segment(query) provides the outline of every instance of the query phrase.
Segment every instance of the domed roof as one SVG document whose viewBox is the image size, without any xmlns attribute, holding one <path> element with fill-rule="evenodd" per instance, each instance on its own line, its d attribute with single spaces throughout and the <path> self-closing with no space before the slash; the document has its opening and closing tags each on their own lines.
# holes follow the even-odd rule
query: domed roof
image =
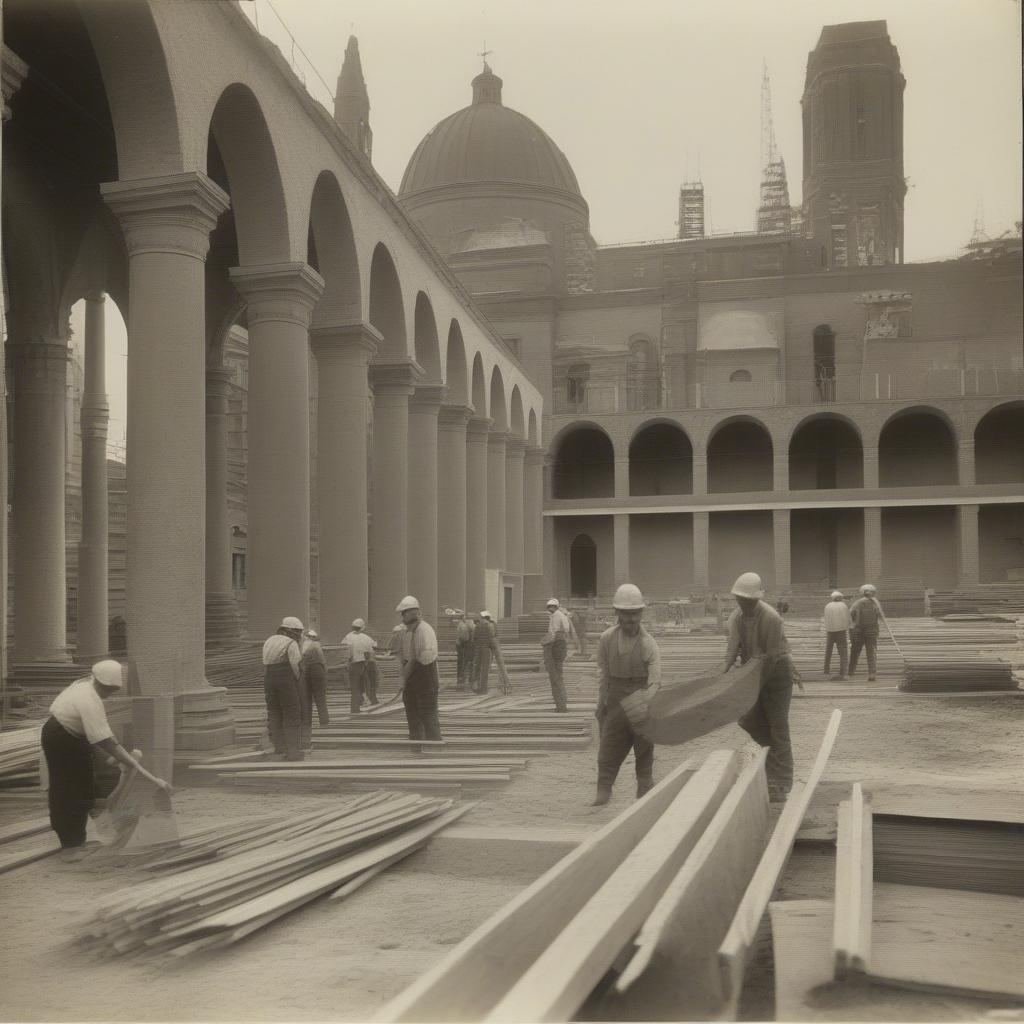
<svg viewBox="0 0 1024 1024">
<path fill-rule="evenodd" d="M 449 184 L 483 182 L 505 182 L 543 186 L 580 195 L 579 185 L 568 160 L 547 134 L 526 116 L 503 105 L 501 101 L 501 81 L 485 63 L 483 72 L 473 79 L 473 103 L 439 122 L 422 140 L 409 162 L 398 194 L 404 196 Z"/>
</svg>

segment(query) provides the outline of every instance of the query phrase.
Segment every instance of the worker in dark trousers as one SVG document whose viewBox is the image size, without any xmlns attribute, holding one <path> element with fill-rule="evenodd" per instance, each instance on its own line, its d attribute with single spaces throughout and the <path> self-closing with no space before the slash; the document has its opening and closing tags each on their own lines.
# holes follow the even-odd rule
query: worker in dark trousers
<svg viewBox="0 0 1024 1024">
<path fill-rule="evenodd" d="M 361 617 L 352 621 L 351 631 L 343 638 L 342 643 L 348 650 L 349 659 L 347 667 L 350 693 L 350 714 L 360 714 L 364 694 L 369 693 L 371 704 L 377 703 L 375 679 L 371 680 L 370 673 L 371 666 L 375 667 L 374 658 L 375 641 L 365 633 L 365 622 Z"/>
<path fill-rule="evenodd" d="M 317 633 L 312 630 L 307 630 L 301 642 L 300 649 L 302 658 L 300 684 L 302 703 L 301 738 L 303 750 L 312 750 L 312 708 L 316 706 L 320 727 L 329 725 L 329 713 L 327 705 L 326 684 L 326 658 Z"/>
<path fill-rule="evenodd" d="M 418 600 L 411 595 L 402 599 L 396 609 L 402 617 L 405 630 L 401 638 L 400 659 L 404 701 L 410 740 L 441 740 L 438 706 L 439 681 L 437 663 L 438 652 L 436 634 L 432 627 L 422 619 Z"/>
<path fill-rule="evenodd" d="M 756 743 L 769 749 L 766 764 L 770 799 L 774 802 L 784 800 L 793 783 L 793 760 L 788 716 L 794 682 L 803 687 L 791 657 L 781 614 L 763 600 L 764 590 L 759 574 L 747 571 L 737 579 L 732 590 L 738 606 L 727 619 L 728 643 L 723 672 L 729 672 L 738 656 L 742 664 L 757 656 L 764 659 L 759 696 L 754 706 L 738 723 Z"/>
<path fill-rule="evenodd" d="M 287 761 L 300 761 L 305 758 L 301 747 L 301 716 L 302 702 L 300 686 L 302 656 L 299 644 L 304 630 L 302 622 L 296 617 L 285 617 L 276 633 L 267 639 L 263 647 L 264 682 L 269 734 L 275 753 L 284 755 Z"/>
<path fill-rule="evenodd" d="M 164 790 L 172 791 L 168 783 L 150 773 L 115 740 L 102 702 L 123 689 L 124 676 L 121 664 L 113 660 L 103 660 L 93 665 L 89 675 L 77 680 L 60 692 L 49 708 L 50 714 L 41 731 L 42 749 L 48 773 L 48 798 L 50 823 L 60 842 L 62 860 L 75 861 L 85 856 L 87 818 L 96 802 L 93 750 L 96 746 L 126 768 L 133 769 Z"/>
<path fill-rule="evenodd" d="M 459 614 L 456 629 L 456 654 L 457 658 L 455 691 L 465 691 L 471 683 L 471 676 L 474 657 L 474 627 L 470 616 L 464 611 Z"/>
<path fill-rule="evenodd" d="M 613 601 L 618 623 L 601 634 L 596 655 L 599 679 L 599 695 L 596 713 L 600 727 L 597 794 L 591 806 L 608 804 L 617 774 L 631 748 L 634 752 L 638 800 L 653 787 L 654 745 L 634 731 L 620 701 L 639 689 L 657 689 L 661 678 L 660 655 L 656 642 L 641 625 L 645 603 L 639 588 L 627 583 L 618 587 Z"/>
<path fill-rule="evenodd" d="M 557 598 L 550 598 L 546 605 L 549 616 L 549 629 L 542 641 L 544 663 L 549 679 L 556 712 L 567 713 L 567 697 L 564 684 L 563 667 L 568 652 L 568 642 L 574 631 L 569 618 L 561 608 Z"/>
<path fill-rule="evenodd" d="M 880 620 L 882 611 L 876 597 L 876 588 L 871 584 L 864 584 L 860 589 L 860 596 L 850 608 L 851 632 L 851 645 L 849 675 L 854 676 L 861 650 L 866 652 L 868 671 L 868 681 L 876 681 L 876 662 Z"/>
<path fill-rule="evenodd" d="M 839 680 L 844 680 L 848 673 L 848 633 L 851 623 L 849 609 L 844 600 L 844 596 L 840 590 L 832 591 L 830 602 L 824 607 L 823 622 L 826 633 L 826 644 L 824 662 L 824 676 L 829 677 L 833 647 L 839 651 L 840 667 Z"/>
<path fill-rule="evenodd" d="M 489 611 L 483 610 L 475 623 L 473 642 L 476 658 L 475 666 L 476 670 L 473 685 L 474 692 L 478 694 L 487 694 L 489 686 L 489 675 L 493 652 L 493 645 L 496 635 L 496 628 Z"/>
</svg>

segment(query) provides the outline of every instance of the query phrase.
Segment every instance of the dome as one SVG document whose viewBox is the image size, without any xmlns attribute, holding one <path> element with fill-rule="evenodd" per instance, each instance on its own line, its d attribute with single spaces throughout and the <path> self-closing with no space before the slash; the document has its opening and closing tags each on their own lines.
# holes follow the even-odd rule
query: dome
<svg viewBox="0 0 1024 1024">
<path fill-rule="evenodd" d="M 502 81 L 485 64 L 484 71 L 473 80 L 473 104 L 443 119 L 422 140 L 409 162 L 398 194 L 403 197 L 450 184 L 506 182 L 544 187 L 580 196 L 579 185 L 568 160 L 546 133 L 527 117 L 503 105 L 501 101 Z"/>
</svg>

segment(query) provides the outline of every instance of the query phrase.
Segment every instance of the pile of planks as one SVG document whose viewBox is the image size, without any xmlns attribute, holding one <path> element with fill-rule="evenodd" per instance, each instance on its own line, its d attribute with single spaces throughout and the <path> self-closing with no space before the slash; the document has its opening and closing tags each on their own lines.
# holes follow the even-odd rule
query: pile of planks
<svg viewBox="0 0 1024 1024">
<path fill-rule="evenodd" d="M 903 677 L 899 685 L 901 690 L 915 692 L 959 692 L 1013 690 L 1018 688 L 1010 664 L 1002 660 L 977 657 L 950 657 L 935 653 L 925 657 L 907 657 Z"/>
<path fill-rule="evenodd" d="M 840 713 L 835 711 L 806 784 L 797 784 L 771 831 L 763 750 L 743 764 L 735 751 L 716 750 L 701 764 L 686 762 L 605 827 L 593 834 L 472 934 L 381 1012 L 379 1021 L 567 1021 L 575 1019 L 735 1019 L 746 966 L 757 930 L 838 732 Z"/>
<path fill-rule="evenodd" d="M 86 925 L 82 939 L 90 948 L 107 955 L 147 952 L 178 957 L 231 944 L 326 893 L 344 897 L 399 860 L 425 845 L 433 834 L 459 818 L 471 805 L 455 806 L 452 800 L 377 792 L 354 799 L 329 811 L 280 821 L 265 820 L 216 829 L 184 841 L 147 865 L 161 877 L 123 890 L 100 906 Z"/>
<path fill-rule="evenodd" d="M 39 729 L 31 727 L 24 727 L 0 733 L 0 790 L 11 789 L 19 789 L 39 786 L 39 768 L 41 753 Z"/>
<path fill-rule="evenodd" d="M 43 817 L 10 825 L 0 829 L 0 874 L 51 855 L 60 849 L 50 829 L 49 819 Z"/>
</svg>

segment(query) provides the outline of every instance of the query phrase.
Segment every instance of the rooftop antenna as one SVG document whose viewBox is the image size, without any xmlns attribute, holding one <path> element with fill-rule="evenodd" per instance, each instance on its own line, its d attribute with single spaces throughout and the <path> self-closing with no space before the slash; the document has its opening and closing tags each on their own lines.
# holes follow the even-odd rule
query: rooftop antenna
<svg viewBox="0 0 1024 1024">
<path fill-rule="evenodd" d="M 486 40 L 484 40 L 483 49 L 478 55 L 482 58 L 485 70 L 490 70 L 487 59 L 494 51 L 487 49 Z"/>
</svg>

